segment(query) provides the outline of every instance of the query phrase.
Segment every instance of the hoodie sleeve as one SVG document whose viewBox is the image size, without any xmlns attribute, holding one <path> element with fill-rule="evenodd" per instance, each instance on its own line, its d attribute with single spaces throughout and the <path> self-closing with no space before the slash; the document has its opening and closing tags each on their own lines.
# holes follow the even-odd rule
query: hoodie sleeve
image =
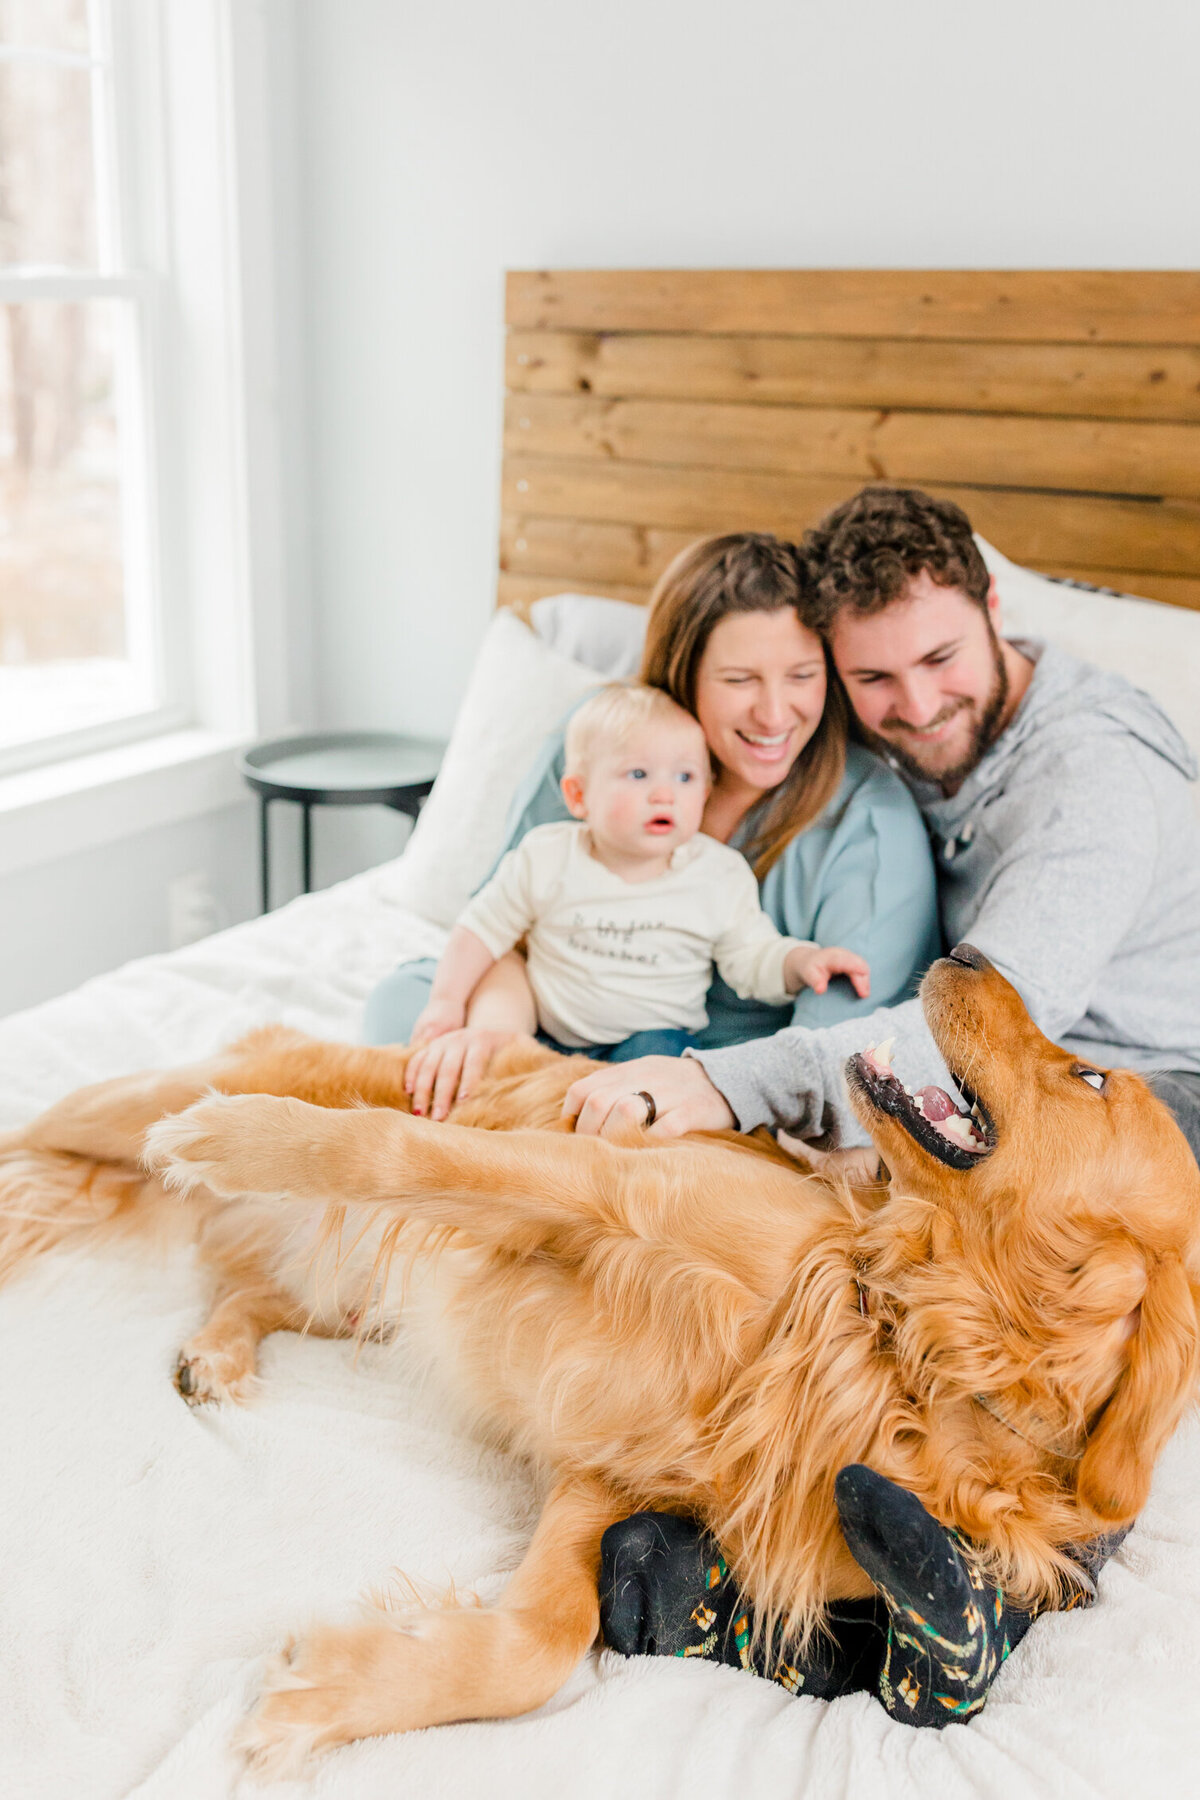
<svg viewBox="0 0 1200 1800">
<path fill-rule="evenodd" d="M 847 1058 L 867 1047 L 894 1037 L 893 1061 L 898 1074 L 913 1087 L 931 1082 L 943 1085 L 951 1078 L 925 1024 L 919 1000 L 914 999 L 818 1030 L 790 1027 L 769 1038 L 714 1051 L 691 1052 L 732 1107 L 739 1131 L 747 1132 L 762 1124 L 805 1138 L 827 1137 L 831 1146 L 863 1145 L 869 1140 L 849 1106 L 843 1077 Z"/>
<path fill-rule="evenodd" d="M 1095 991 L 1141 912 L 1154 877 L 1158 847 L 1155 802 L 1135 740 L 1092 737 L 1069 747 L 1040 778 L 1021 783 L 1021 808 L 1006 803 L 991 847 L 995 860 L 970 929 L 970 939 L 1016 987 L 1039 1028 L 1052 1039 L 1062 1038 L 1088 1013 Z"/>
</svg>

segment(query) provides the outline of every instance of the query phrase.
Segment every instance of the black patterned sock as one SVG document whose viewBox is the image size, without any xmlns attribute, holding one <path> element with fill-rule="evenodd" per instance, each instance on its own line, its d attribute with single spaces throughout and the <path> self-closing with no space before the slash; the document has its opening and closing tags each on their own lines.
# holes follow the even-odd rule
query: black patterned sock
<svg viewBox="0 0 1200 1800">
<path fill-rule="evenodd" d="M 835 1608 L 830 1634 L 819 1636 L 802 1659 L 764 1646 L 751 1647 L 752 1619 L 716 1541 L 695 1522 L 671 1514 L 640 1513 L 607 1529 L 601 1544 L 601 1629 L 606 1644 L 625 1655 L 665 1655 L 718 1661 L 774 1679 L 789 1690 L 827 1698 L 873 1686 L 886 1641 L 887 1613 L 879 1602 L 846 1603 Z"/>
<path fill-rule="evenodd" d="M 968 1547 L 956 1533 L 941 1526 L 911 1493 L 860 1464 L 844 1468 L 837 1477 L 836 1500 L 846 1544 L 884 1598 L 889 1617 L 886 1651 L 878 1674 L 877 1695 L 891 1716 L 908 1723 L 937 1727 L 974 1716 L 983 1706 L 998 1668 L 1025 1635 L 1037 1614 L 1010 1605 L 1001 1589 L 984 1577 L 971 1559 Z M 1125 1535 L 1124 1531 L 1071 1551 L 1086 1579 L 1067 1605 L 1090 1605 L 1095 1597 L 1095 1576 Z"/>
</svg>

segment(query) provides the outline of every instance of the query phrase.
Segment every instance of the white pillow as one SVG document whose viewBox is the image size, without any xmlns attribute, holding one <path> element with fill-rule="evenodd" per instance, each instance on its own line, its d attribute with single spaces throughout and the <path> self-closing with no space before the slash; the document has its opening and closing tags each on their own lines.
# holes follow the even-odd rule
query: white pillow
<svg viewBox="0 0 1200 1800">
<path fill-rule="evenodd" d="M 599 684 L 596 672 L 554 651 L 512 613 L 502 610 L 493 618 L 478 653 L 435 786 L 423 808 L 405 852 L 387 873 L 388 898 L 433 922 L 449 927 L 491 868 L 501 848 L 508 806 L 546 737 L 580 698 Z"/>
<path fill-rule="evenodd" d="M 1000 594 L 1003 631 L 1008 636 L 1045 638 L 1088 663 L 1122 675 L 1157 700 L 1200 759 L 1200 612 L 1130 595 L 1113 595 L 1062 584 L 1014 563 L 977 535 L 976 540 Z M 1196 810 L 1200 814 L 1200 785 L 1193 788 Z"/>
<path fill-rule="evenodd" d="M 648 614 L 645 606 L 598 596 L 565 593 L 540 599 L 529 608 L 531 622 L 537 634 L 557 652 L 589 667 L 610 681 L 637 675 L 640 664 Z"/>
</svg>

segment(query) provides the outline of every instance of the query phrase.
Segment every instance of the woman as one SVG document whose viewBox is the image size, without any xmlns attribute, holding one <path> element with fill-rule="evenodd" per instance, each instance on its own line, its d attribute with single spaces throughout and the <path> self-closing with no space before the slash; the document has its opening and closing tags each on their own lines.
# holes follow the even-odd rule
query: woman
<svg viewBox="0 0 1200 1800">
<path fill-rule="evenodd" d="M 766 534 L 740 533 L 704 539 L 682 552 L 662 576 L 651 599 L 641 679 L 664 690 L 699 720 L 709 744 L 714 777 L 702 829 L 743 852 L 759 877 L 762 905 L 781 931 L 791 936 L 852 947 L 871 964 L 871 999 L 860 1001 L 844 981 L 820 994 L 805 989 L 789 1009 L 740 1000 L 718 977 L 708 995 L 709 1024 L 697 1043 L 713 1048 L 771 1034 L 790 1024 L 821 1026 L 902 998 L 938 950 L 935 879 L 926 835 L 915 804 L 897 777 L 847 737 L 847 706 L 820 639 L 806 622 L 803 571 L 795 548 Z M 433 1039 L 409 1066 L 415 1109 L 443 1118 L 457 1093 L 468 1093 L 500 1041 L 533 1029 L 532 1007 L 519 958 L 508 958 L 475 993 L 466 1029 Z M 404 964 L 371 995 L 364 1028 L 371 1043 L 405 1041 L 427 1000 L 434 964 Z M 561 731 L 550 738 L 514 802 L 506 850 L 535 825 L 570 817 L 560 791 L 563 748 Z"/>
</svg>

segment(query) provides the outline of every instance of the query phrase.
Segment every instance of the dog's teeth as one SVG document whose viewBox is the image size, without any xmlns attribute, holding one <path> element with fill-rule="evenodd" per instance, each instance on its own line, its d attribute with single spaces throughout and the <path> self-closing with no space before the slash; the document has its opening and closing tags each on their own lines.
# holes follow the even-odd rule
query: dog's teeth
<svg viewBox="0 0 1200 1800">
<path fill-rule="evenodd" d="M 885 1040 L 874 1049 L 874 1059 L 877 1065 L 885 1070 L 890 1071 L 892 1054 L 895 1042 L 894 1035 Z"/>
</svg>

